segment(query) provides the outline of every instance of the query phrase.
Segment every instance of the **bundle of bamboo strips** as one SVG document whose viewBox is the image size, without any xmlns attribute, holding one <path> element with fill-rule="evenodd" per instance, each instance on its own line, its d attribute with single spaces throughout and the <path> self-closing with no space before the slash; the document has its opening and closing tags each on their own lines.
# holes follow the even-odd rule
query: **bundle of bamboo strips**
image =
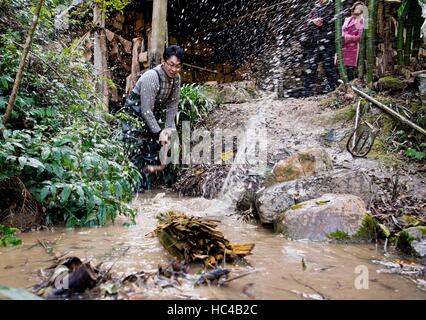
<svg viewBox="0 0 426 320">
<path fill-rule="evenodd" d="M 180 260 L 184 260 L 187 262 L 192 262 L 200 259 L 206 263 L 215 263 L 221 261 L 226 257 L 226 261 L 231 261 L 238 257 L 243 257 L 251 253 L 252 249 L 254 248 L 254 244 L 231 244 L 220 231 L 216 229 L 218 221 L 210 219 L 205 219 L 194 217 L 190 217 L 181 212 L 175 211 L 169 211 L 162 214 L 158 217 L 160 223 L 155 230 L 155 234 L 158 236 L 160 243 L 164 246 L 167 251 Z"/>
</svg>

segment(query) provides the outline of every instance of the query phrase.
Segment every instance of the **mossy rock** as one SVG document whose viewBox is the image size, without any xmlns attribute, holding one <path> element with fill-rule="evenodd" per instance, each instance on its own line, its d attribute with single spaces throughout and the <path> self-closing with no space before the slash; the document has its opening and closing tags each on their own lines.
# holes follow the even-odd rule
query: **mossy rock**
<svg viewBox="0 0 426 320">
<path fill-rule="evenodd" d="M 265 181 L 265 186 L 269 187 L 279 183 L 295 180 L 306 177 L 315 175 L 322 172 L 330 171 L 333 167 L 332 160 L 330 156 L 325 149 L 316 147 L 300 151 L 294 154 L 289 157 L 278 162 L 271 173 Z"/>
<path fill-rule="evenodd" d="M 406 85 L 401 79 L 394 77 L 390 76 L 386 76 L 379 79 L 377 84 L 380 91 L 398 91 L 403 90 L 406 86 Z"/>
<path fill-rule="evenodd" d="M 312 241 L 327 241 L 331 239 L 340 241 L 345 240 L 351 240 L 351 236 L 357 235 L 359 227 L 365 224 L 366 214 L 366 206 L 364 201 L 360 198 L 356 196 L 347 194 L 325 194 L 319 198 L 313 199 L 297 204 L 290 206 L 289 209 L 282 213 L 275 223 L 275 230 L 291 239 L 297 240 L 302 239 L 308 239 Z"/>
</svg>

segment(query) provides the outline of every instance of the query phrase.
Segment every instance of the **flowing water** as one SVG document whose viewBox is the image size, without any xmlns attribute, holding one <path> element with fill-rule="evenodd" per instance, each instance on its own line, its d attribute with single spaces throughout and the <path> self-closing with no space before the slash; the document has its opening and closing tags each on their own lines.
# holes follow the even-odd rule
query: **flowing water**
<svg viewBox="0 0 426 320">
<path fill-rule="evenodd" d="M 232 243 L 252 242 L 256 245 L 251 255 L 246 258 L 247 264 L 227 265 L 232 270 L 231 276 L 252 272 L 245 277 L 232 281 L 225 287 L 196 287 L 189 285 L 144 293 L 144 298 L 239 299 L 295 299 L 314 298 L 320 296 L 331 299 L 426 299 L 426 292 L 418 288 L 411 280 L 398 275 L 376 273 L 381 267 L 372 263 L 373 259 L 394 259 L 393 255 L 384 257 L 383 248 L 372 245 L 342 245 L 301 241 L 289 241 L 261 226 L 238 220 L 226 204 L 219 200 L 209 200 L 202 198 L 180 198 L 174 194 L 153 193 L 140 194 L 132 204 L 140 210 L 136 225 L 125 227 L 120 220 L 116 224 L 100 228 L 87 228 L 71 230 L 59 229 L 22 234 L 23 245 L 16 248 L 0 248 L 0 284 L 15 287 L 28 288 L 40 281 L 39 270 L 52 264 L 51 256 L 38 244 L 38 240 L 56 241 L 55 251 L 65 254 L 78 256 L 86 261 L 90 260 L 94 263 L 102 262 L 109 266 L 115 262 L 112 272 L 127 273 L 135 271 L 155 271 L 159 265 L 167 265 L 172 259 L 156 238 L 146 235 L 156 227 L 156 214 L 170 209 L 183 211 L 191 215 L 214 217 L 221 221 L 218 227 Z M 356 278 L 361 275 L 354 272 L 358 267 L 368 271 L 368 289 L 356 289 Z M 302 268 L 302 257 L 305 263 L 306 268 Z"/>
<path fill-rule="evenodd" d="M 40 282 L 40 270 L 53 264 L 52 256 L 38 242 L 53 243 L 54 253 L 80 257 L 83 261 L 91 261 L 95 265 L 101 262 L 118 275 L 141 271 L 156 272 L 159 265 L 166 266 L 173 259 L 154 236 L 149 235 L 157 225 L 156 215 L 167 210 L 178 210 L 194 216 L 214 218 L 220 221 L 218 227 L 232 243 L 254 243 L 255 247 L 251 255 L 247 256 L 244 263 L 225 266 L 231 269 L 231 277 L 250 273 L 244 277 L 232 281 L 223 287 L 214 286 L 196 287 L 188 280 L 178 287 L 150 290 L 141 293 L 141 298 L 148 299 L 180 298 L 201 299 L 299 299 L 314 298 L 343 299 L 426 299 L 426 292 L 416 286 L 412 280 L 403 276 L 378 272 L 383 266 L 373 264 L 373 260 L 394 260 L 399 258 L 391 253 L 384 255 L 382 246 L 333 244 L 305 241 L 289 241 L 258 224 L 241 221 L 234 213 L 235 201 L 245 189 L 250 187 L 253 165 L 249 162 L 240 161 L 232 167 L 218 199 L 180 197 L 172 193 L 150 192 L 137 195 L 131 205 L 138 210 L 137 225 L 123 226 L 124 220 L 120 219 L 114 224 L 101 228 L 64 229 L 59 227 L 52 231 L 42 231 L 22 234 L 23 245 L 15 248 L 0 248 L 0 285 L 29 288 Z M 255 154 L 256 133 L 243 138 L 236 159 L 244 160 L 241 152 Z M 247 121 L 246 131 L 251 131 L 262 126 L 265 117 L 261 112 Z M 200 267 L 194 267 L 191 272 L 199 271 Z"/>
</svg>

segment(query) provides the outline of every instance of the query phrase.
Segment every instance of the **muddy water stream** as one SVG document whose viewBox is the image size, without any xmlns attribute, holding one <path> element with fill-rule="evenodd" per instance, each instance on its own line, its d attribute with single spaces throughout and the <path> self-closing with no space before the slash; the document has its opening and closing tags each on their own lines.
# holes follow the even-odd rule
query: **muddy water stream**
<svg viewBox="0 0 426 320">
<path fill-rule="evenodd" d="M 384 257 L 383 248 L 372 245 L 342 245 L 301 241 L 289 241 L 261 226 L 238 220 L 226 204 L 218 200 L 208 200 L 201 198 L 180 198 L 173 194 L 161 194 L 152 192 L 140 195 L 132 202 L 139 212 L 136 225 L 125 227 L 120 219 L 116 224 L 101 228 L 89 228 L 70 230 L 57 228 L 53 231 L 44 231 L 22 234 L 23 245 L 16 248 L 0 248 L 0 284 L 14 287 L 29 288 L 40 281 L 39 270 L 52 264 L 51 257 L 38 243 L 38 239 L 56 241 L 55 250 L 59 253 L 78 256 L 86 261 L 90 260 L 94 263 L 104 262 L 107 266 L 115 262 L 112 271 L 119 274 L 137 271 L 155 271 L 159 265 L 167 265 L 172 259 L 156 238 L 146 235 L 156 227 L 156 214 L 170 209 L 183 211 L 191 215 L 214 217 L 220 220 L 219 228 L 232 243 L 252 242 L 256 244 L 252 254 L 246 258 L 247 263 L 233 266 L 227 265 L 232 271 L 231 275 L 253 272 L 249 275 L 231 282 L 225 287 L 195 287 L 191 285 L 184 285 L 180 287 L 141 293 L 142 298 L 157 299 L 189 298 L 194 299 L 302 299 L 319 295 L 332 299 L 426 299 L 426 292 L 418 289 L 412 281 L 401 276 L 376 272 L 383 267 L 372 263 L 372 260 L 381 259 L 391 260 L 398 258 L 392 255 Z M 359 274 L 355 273 L 357 267 L 368 271 L 368 289 L 356 289 L 355 282 Z M 302 268 L 302 257 L 306 267 Z"/>
</svg>

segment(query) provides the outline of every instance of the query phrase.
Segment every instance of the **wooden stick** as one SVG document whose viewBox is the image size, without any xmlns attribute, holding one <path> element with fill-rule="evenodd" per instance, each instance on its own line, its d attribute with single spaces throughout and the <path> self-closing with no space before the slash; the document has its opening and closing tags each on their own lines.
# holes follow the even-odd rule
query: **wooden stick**
<svg viewBox="0 0 426 320">
<path fill-rule="evenodd" d="M 361 102 L 361 98 L 358 102 L 356 112 L 355 122 L 355 126 L 353 140 L 352 146 L 353 150 L 355 148 L 356 134 L 356 130 L 358 129 L 359 123 L 360 108 Z"/>
<path fill-rule="evenodd" d="M 421 71 L 411 72 L 411 75 L 415 77 L 421 74 L 422 74 L 426 73 L 426 70 L 419 70 Z"/>
<path fill-rule="evenodd" d="M 27 36 L 23 52 L 21 56 L 12 91 L 9 98 L 5 113 L 3 117 L 3 124 L 5 125 L 8 123 L 11 116 L 12 110 L 15 103 L 19 88 L 23 75 L 27 57 L 33 40 L 33 38 L 38 22 L 42 6 L 43 6 L 44 0 L 40 0 L 37 6 L 33 15 L 32 23 Z"/>
<path fill-rule="evenodd" d="M 405 124 L 406 124 L 426 136 L 426 130 L 412 122 L 407 119 L 397 112 L 388 107 L 360 90 L 353 86 L 351 86 L 354 91 L 355 92 L 362 97 L 371 102 L 383 110 L 396 118 Z"/>
<path fill-rule="evenodd" d="M 219 72 L 215 70 L 212 70 L 201 67 L 186 63 L 184 63 L 182 64 L 188 67 L 200 70 L 209 72 L 217 74 Z"/>
<path fill-rule="evenodd" d="M 132 53 L 132 41 L 128 40 L 117 34 L 106 28 L 105 29 L 108 41 L 110 41 L 110 42 L 115 38 L 122 44 L 125 52 L 129 54 Z"/>
<path fill-rule="evenodd" d="M 257 270 L 253 270 L 255 271 L 252 271 L 242 274 L 226 280 L 222 282 L 224 283 L 221 284 L 224 284 L 237 279 L 244 277 L 257 272 Z"/>
</svg>

